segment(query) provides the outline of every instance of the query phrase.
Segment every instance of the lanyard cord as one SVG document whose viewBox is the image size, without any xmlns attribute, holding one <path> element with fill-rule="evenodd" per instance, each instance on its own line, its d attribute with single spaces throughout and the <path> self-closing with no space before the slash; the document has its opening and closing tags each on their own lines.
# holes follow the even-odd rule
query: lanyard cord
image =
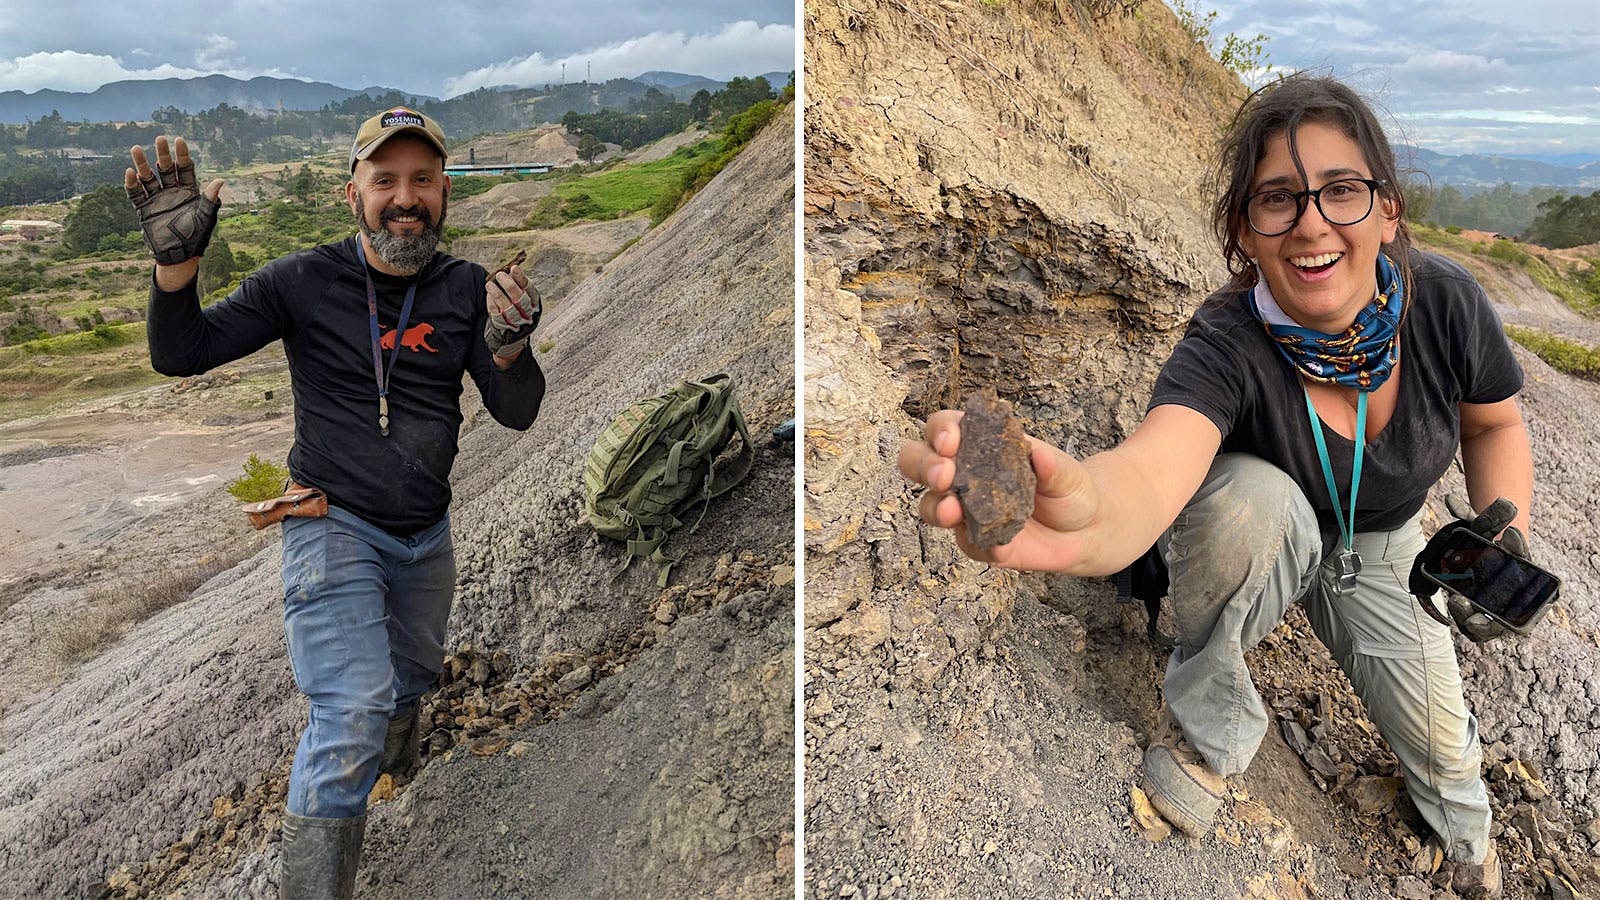
<svg viewBox="0 0 1600 900">
<path fill-rule="evenodd" d="M 1366 392 L 1358 392 L 1357 419 L 1349 506 L 1350 512 L 1348 523 L 1342 513 L 1337 493 L 1337 489 L 1320 421 L 1314 407 L 1308 390 L 1302 385 L 1312 430 L 1331 502 L 1340 531 L 1344 549 L 1348 551 L 1353 547 L 1354 513 L 1358 493 L 1363 461 L 1368 396 Z"/>
<path fill-rule="evenodd" d="M 398 360 L 402 337 L 413 306 L 417 285 L 415 280 L 408 286 L 394 334 L 395 338 L 387 372 L 383 366 L 379 330 L 375 287 L 359 236 L 356 240 L 358 256 L 362 264 L 366 285 L 369 313 L 369 331 L 375 380 L 377 385 L 380 410 L 380 432 L 386 436 L 388 432 L 387 397 L 389 381 Z"/>
</svg>

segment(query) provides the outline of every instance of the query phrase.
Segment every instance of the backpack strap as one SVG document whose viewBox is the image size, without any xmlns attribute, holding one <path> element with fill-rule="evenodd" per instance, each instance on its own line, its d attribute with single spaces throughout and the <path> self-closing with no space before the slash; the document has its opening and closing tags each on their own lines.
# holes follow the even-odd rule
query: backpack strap
<svg viewBox="0 0 1600 900">
<path fill-rule="evenodd" d="M 717 476 L 714 461 L 709 479 L 707 499 L 718 497 L 730 490 L 748 476 L 754 462 L 754 447 L 741 409 L 736 405 L 732 409 L 733 422 L 741 439 L 741 447 L 736 457 L 729 464 L 725 472 Z"/>
<path fill-rule="evenodd" d="M 1142 601 L 1147 613 L 1147 636 L 1154 646 L 1168 650 L 1176 648 L 1176 641 L 1161 631 L 1158 624 L 1162 598 L 1168 593 L 1169 579 L 1165 560 L 1157 544 L 1123 570 L 1117 573 L 1114 577 L 1118 602 L 1127 602 L 1134 599 Z"/>
</svg>

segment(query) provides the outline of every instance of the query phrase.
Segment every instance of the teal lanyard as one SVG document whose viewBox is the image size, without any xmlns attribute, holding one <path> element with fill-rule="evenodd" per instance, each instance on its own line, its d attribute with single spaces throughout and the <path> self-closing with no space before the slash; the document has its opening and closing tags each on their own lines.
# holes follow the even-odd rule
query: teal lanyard
<svg viewBox="0 0 1600 900">
<path fill-rule="evenodd" d="M 1357 418 L 1355 433 L 1355 445 L 1349 505 L 1350 514 L 1347 522 L 1341 511 L 1334 476 L 1322 431 L 1322 425 L 1313 405 L 1309 391 L 1302 385 L 1311 426 L 1333 510 L 1340 529 L 1344 550 L 1351 550 L 1353 543 L 1354 511 L 1358 493 L 1363 461 L 1368 393 L 1358 391 Z"/>
</svg>

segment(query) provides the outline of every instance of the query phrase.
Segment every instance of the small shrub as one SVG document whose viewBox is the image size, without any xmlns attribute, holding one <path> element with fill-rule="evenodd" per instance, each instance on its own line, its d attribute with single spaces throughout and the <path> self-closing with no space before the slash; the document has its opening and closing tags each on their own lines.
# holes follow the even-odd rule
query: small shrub
<svg viewBox="0 0 1600 900">
<path fill-rule="evenodd" d="M 1514 340 L 1532 352 L 1552 367 L 1564 373 L 1591 380 L 1600 380 L 1600 352 L 1595 349 L 1545 332 L 1513 325 L 1505 325 L 1505 332 Z"/>
<path fill-rule="evenodd" d="M 547 339 L 539 343 L 536 350 L 540 353 L 547 353 L 556 345 L 554 340 Z"/>
<path fill-rule="evenodd" d="M 253 452 L 243 466 L 244 474 L 226 485 L 226 490 L 239 501 L 245 503 L 255 503 L 280 495 L 283 491 L 284 484 L 290 477 L 287 468 L 272 462 L 263 460 Z"/>
<path fill-rule="evenodd" d="M 1446 232 L 1452 235 L 1457 235 L 1461 234 L 1463 230 L 1461 226 L 1457 225 L 1450 225 L 1445 228 Z"/>
<path fill-rule="evenodd" d="M 677 208 L 681 201 L 683 194 L 683 187 L 679 186 L 669 190 L 656 200 L 650 209 L 650 220 L 652 225 L 659 224 L 671 215 Z"/>
<path fill-rule="evenodd" d="M 42 328 L 30 320 L 19 320 L 7 326 L 0 335 L 5 345 L 14 345 L 46 337 L 48 333 Z"/>
<path fill-rule="evenodd" d="M 1486 252 L 1490 257 L 1522 266 L 1526 266 L 1532 258 L 1528 252 L 1518 247 L 1512 242 L 1501 239 L 1496 239 Z"/>
<path fill-rule="evenodd" d="M 181 602 L 212 577 L 233 565 L 240 556 L 210 558 L 199 563 L 171 568 L 137 579 L 130 584 L 122 583 L 94 588 L 89 592 L 87 611 L 61 616 L 46 639 L 46 646 L 54 657 L 62 663 L 76 663 L 93 657 L 108 644 L 120 638 L 126 629 L 169 607 Z"/>
</svg>

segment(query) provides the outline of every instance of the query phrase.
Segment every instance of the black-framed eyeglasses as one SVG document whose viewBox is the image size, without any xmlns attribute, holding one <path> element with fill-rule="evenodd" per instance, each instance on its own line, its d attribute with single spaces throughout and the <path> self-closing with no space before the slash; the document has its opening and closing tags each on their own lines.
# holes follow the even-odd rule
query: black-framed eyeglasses
<svg viewBox="0 0 1600 900">
<path fill-rule="evenodd" d="M 1363 221 L 1373 210 L 1375 193 L 1387 182 L 1361 178 L 1346 178 L 1330 182 L 1315 190 L 1291 191 L 1279 188 L 1261 191 L 1246 198 L 1244 205 L 1250 227 L 1261 236 L 1270 237 L 1281 235 L 1293 229 L 1307 207 L 1308 198 L 1315 204 L 1326 221 L 1334 225 L 1352 225 Z"/>
</svg>

